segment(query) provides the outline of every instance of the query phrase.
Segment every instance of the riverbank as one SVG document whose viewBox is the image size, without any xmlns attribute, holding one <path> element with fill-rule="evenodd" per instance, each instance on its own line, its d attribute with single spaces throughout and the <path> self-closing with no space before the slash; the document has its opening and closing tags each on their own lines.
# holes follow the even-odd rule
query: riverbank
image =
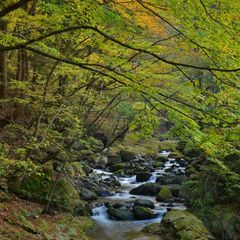
<svg viewBox="0 0 240 240">
<path fill-rule="evenodd" d="M 89 239 L 86 234 L 89 231 L 94 228 L 94 224 L 90 217 L 79 216 L 77 217 L 70 214 L 56 211 L 54 211 L 50 214 L 46 214 L 43 212 L 44 206 L 40 204 L 35 203 L 26 200 L 20 199 L 14 196 L 5 196 L 5 200 L 1 195 L 0 212 L 0 240 L 43 240 L 56 239 L 67 240 L 71 239 L 78 240 L 87 240 Z"/>
</svg>

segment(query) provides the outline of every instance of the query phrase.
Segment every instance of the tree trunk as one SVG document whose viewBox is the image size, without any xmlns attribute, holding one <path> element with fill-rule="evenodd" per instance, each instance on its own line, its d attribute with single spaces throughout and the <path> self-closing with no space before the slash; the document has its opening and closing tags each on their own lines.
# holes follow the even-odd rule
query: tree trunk
<svg viewBox="0 0 240 240">
<path fill-rule="evenodd" d="M 7 53 L 3 51 L 4 52 L 0 52 L 0 98 L 3 99 L 7 97 L 7 66 L 6 55 Z M 7 29 L 7 23 L 0 20 L 0 31 L 6 31 Z"/>
<path fill-rule="evenodd" d="M 24 49 L 20 49 L 18 52 L 18 63 L 17 76 L 17 80 L 22 81 L 28 81 L 29 79 L 29 64 L 27 51 Z"/>
</svg>

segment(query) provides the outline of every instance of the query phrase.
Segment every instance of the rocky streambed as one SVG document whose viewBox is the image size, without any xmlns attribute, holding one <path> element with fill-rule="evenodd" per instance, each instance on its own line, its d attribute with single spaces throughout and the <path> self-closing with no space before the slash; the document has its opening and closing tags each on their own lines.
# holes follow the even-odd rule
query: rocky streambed
<svg viewBox="0 0 240 240">
<path fill-rule="evenodd" d="M 161 151 L 155 158 L 136 156 L 132 159 L 128 159 L 125 163 L 113 161 L 114 163 L 108 161 L 107 166 L 108 171 L 101 169 L 94 169 L 90 176 L 105 184 L 105 189 L 98 191 L 98 197 L 94 198 L 92 195 L 92 217 L 97 224 L 90 236 L 94 239 L 102 240 L 145 239 L 159 239 L 159 237 L 145 233 L 140 233 L 143 228 L 153 223 L 159 223 L 165 214 L 172 209 L 181 210 L 185 210 L 184 199 L 181 195 L 181 185 L 185 178 L 185 172 L 186 162 L 180 157 L 176 158 L 168 151 Z M 115 189 L 111 191 L 111 187 L 115 184 Z"/>
</svg>

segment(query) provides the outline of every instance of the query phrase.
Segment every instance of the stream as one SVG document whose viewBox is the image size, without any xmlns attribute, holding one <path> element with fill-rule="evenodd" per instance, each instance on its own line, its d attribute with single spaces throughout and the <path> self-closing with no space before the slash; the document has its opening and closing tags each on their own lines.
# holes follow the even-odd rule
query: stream
<svg viewBox="0 0 240 240">
<path fill-rule="evenodd" d="M 102 197 L 96 202 L 94 207 L 92 210 L 93 215 L 92 217 L 96 224 L 94 231 L 92 231 L 90 237 L 95 240 L 153 240 L 160 239 L 159 236 L 152 236 L 140 232 L 144 227 L 152 223 L 156 223 L 160 222 L 165 213 L 170 209 L 175 209 L 184 210 L 187 208 L 181 203 L 171 203 L 157 202 L 155 197 L 139 195 L 133 195 L 129 193 L 130 190 L 139 186 L 146 182 L 136 182 L 136 174 L 135 176 L 121 177 L 118 179 L 121 184 L 119 191 L 115 192 L 112 196 Z M 146 220 L 118 221 L 111 220 L 108 215 L 107 211 L 107 207 L 105 203 L 130 203 L 135 201 L 137 199 L 146 199 L 151 200 L 154 204 L 154 212 L 156 213 L 156 217 L 152 219 Z M 156 181 L 157 177 L 166 175 L 166 170 L 174 166 L 174 171 L 181 171 L 185 174 L 185 167 L 180 167 L 178 163 L 172 158 L 168 158 L 163 167 L 157 168 L 155 170 L 150 178 L 147 182 L 154 182 Z M 94 169 L 94 174 L 98 175 L 102 178 L 107 178 L 114 173 L 112 173 L 97 169 Z M 158 154 L 167 157 L 171 153 L 167 151 L 163 151 Z"/>
</svg>

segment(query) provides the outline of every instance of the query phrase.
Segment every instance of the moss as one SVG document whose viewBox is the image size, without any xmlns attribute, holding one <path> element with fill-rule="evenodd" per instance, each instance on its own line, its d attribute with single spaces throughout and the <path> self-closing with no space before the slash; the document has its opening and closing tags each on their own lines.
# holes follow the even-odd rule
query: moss
<svg viewBox="0 0 240 240">
<path fill-rule="evenodd" d="M 139 139 L 138 139 L 132 135 L 134 134 L 129 133 L 122 142 L 113 147 L 110 147 L 108 151 L 109 153 L 114 154 L 118 153 L 121 149 L 128 150 L 126 151 L 136 152 L 142 155 L 154 155 L 159 152 L 159 147 L 161 143 L 159 140 L 159 139 L 151 137 L 144 139 L 143 138 Z"/>
<path fill-rule="evenodd" d="M 68 211 L 74 214 L 86 214 L 87 212 L 85 206 L 85 204 L 81 201 L 77 192 L 73 185 L 67 180 L 65 178 L 61 178 L 57 180 L 57 184 L 56 184 L 51 172 L 46 171 L 42 174 L 36 174 L 34 173 L 24 179 L 20 177 L 15 179 L 11 183 L 11 188 L 18 196 L 22 198 L 31 200 L 42 203 L 48 203 L 49 200 L 51 200 L 51 206 L 59 210 Z M 54 195 L 50 196 L 53 189 L 54 188 L 53 194 Z"/>
<path fill-rule="evenodd" d="M 73 213 L 74 214 L 87 214 L 87 211 L 84 202 L 80 200 L 79 196 L 76 190 L 70 182 L 65 179 L 60 179 L 57 184 L 53 195 L 52 202 L 53 206 L 60 210 L 68 211 Z"/>
<path fill-rule="evenodd" d="M 114 172 L 121 170 L 124 170 L 125 168 L 125 163 L 120 163 L 116 164 L 110 167 L 110 169 L 113 173 Z"/>
<path fill-rule="evenodd" d="M 240 236 L 240 227 L 239 214 L 239 210 L 232 206 L 222 205 L 217 205 L 213 207 L 208 207 L 208 214 L 205 213 L 200 215 L 201 218 L 209 229 L 211 229 L 214 234 L 215 234 L 217 238 L 221 239 L 225 237 L 228 239 L 237 239 L 237 236 Z M 200 213 L 200 209 L 198 209 L 197 212 Z"/>
<path fill-rule="evenodd" d="M 70 240 L 68 239 L 77 240 L 88 240 L 86 233 L 94 227 L 94 223 L 91 218 L 85 217 L 74 217 L 70 214 L 66 213 L 61 213 L 55 212 L 55 214 L 50 216 L 50 215 L 41 214 L 42 210 L 42 206 L 38 204 L 23 200 L 20 199 L 16 199 L 11 202 L 3 204 L 1 204 L 0 215 L 4 214 L 4 218 L 1 219 L 0 230 L 0 240 L 27 240 L 37 240 L 46 239 L 51 240 L 55 239 L 62 240 Z"/>
<path fill-rule="evenodd" d="M 167 150 L 176 151 L 176 148 L 178 144 L 178 141 L 174 140 L 164 140 L 166 141 L 161 141 L 159 145 L 159 150 Z"/>
<path fill-rule="evenodd" d="M 74 162 L 72 163 L 71 164 L 72 168 L 73 167 L 74 172 L 74 176 L 80 175 L 81 176 L 86 176 L 86 174 L 84 170 L 83 169 L 83 165 L 79 162 Z"/>
<path fill-rule="evenodd" d="M 173 152 L 169 154 L 169 158 L 171 158 L 180 159 L 184 157 L 181 153 L 174 151 L 176 152 Z"/>
<path fill-rule="evenodd" d="M 171 191 L 167 186 L 163 186 L 159 192 L 156 198 L 157 201 L 168 201 L 173 197 Z"/>
<path fill-rule="evenodd" d="M 186 211 L 184 211 L 172 210 L 165 215 L 163 219 L 163 225 L 166 226 L 171 226 L 173 227 L 172 231 L 176 233 L 180 240 L 188 240 L 201 239 L 203 240 L 214 239 L 204 225 L 202 221 L 190 213 Z"/>
</svg>

